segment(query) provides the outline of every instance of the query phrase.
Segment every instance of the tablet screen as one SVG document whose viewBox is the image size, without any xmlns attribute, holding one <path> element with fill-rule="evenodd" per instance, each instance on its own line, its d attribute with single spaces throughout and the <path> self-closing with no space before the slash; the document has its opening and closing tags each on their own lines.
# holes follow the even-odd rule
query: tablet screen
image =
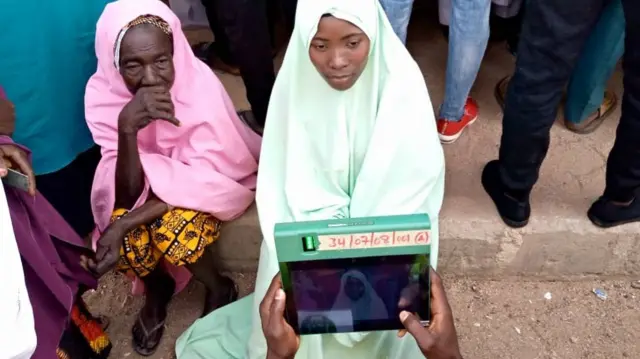
<svg viewBox="0 0 640 359">
<path fill-rule="evenodd" d="M 294 262 L 287 263 L 291 286 L 287 289 L 287 318 L 289 322 L 299 334 L 311 334 L 402 329 L 398 316 L 403 309 L 418 314 L 422 320 L 428 321 L 430 313 L 429 268 L 429 255 L 425 255 L 407 255 Z"/>
</svg>

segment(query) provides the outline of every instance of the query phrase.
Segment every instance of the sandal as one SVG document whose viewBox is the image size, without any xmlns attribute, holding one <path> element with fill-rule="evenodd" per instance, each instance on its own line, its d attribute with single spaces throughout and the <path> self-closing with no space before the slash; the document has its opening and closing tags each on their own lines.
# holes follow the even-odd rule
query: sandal
<svg viewBox="0 0 640 359">
<path fill-rule="evenodd" d="M 157 324 L 150 330 L 147 329 L 140 315 L 139 314 L 132 329 L 133 345 L 135 351 L 139 354 L 143 356 L 150 356 L 154 354 L 158 347 L 161 341 L 165 328 L 165 322 L 166 318 L 161 321 Z M 135 336 L 136 327 L 142 330 L 143 334 L 144 334 L 143 343 L 138 343 L 136 340 L 136 334 Z M 156 342 L 153 346 L 149 347 L 144 345 L 148 343 L 150 337 L 154 336 L 158 338 Z"/>
<path fill-rule="evenodd" d="M 608 117 L 612 114 L 616 107 L 617 101 L 616 95 L 611 91 L 605 90 L 603 101 L 597 110 L 579 123 L 575 123 L 568 121 L 565 117 L 564 121 L 566 128 L 571 131 L 578 134 L 586 134 L 594 132 L 604 121 Z"/>
</svg>

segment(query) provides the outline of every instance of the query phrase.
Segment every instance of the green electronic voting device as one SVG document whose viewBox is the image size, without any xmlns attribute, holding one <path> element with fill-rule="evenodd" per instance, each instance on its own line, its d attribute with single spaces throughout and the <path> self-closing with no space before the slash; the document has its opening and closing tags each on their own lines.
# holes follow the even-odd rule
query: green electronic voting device
<svg viewBox="0 0 640 359">
<path fill-rule="evenodd" d="M 424 325 L 428 325 L 430 318 L 430 293 L 429 266 L 431 226 L 428 214 L 403 215 L 286 223 L 275 224 L 275 242 L 283 286 L 287 299 L 285 314 L 288 322 L 298 334 L 313 334 L 403 329 L 398 314 L 404 310 L 418 314 Z"/>
</svg>

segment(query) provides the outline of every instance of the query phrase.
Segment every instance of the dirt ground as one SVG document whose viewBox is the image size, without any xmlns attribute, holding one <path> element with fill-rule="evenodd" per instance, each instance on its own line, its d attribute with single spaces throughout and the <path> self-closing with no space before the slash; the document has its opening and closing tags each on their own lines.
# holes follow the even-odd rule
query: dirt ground
<svg viewBox="0 0 640 359">
<path fill-rule="evenodd" d="M 557 282 L 545 282 L 508 279 L 497 281 L 488 281 L 454 278 L 445 278 L 449 299 L 453 308 L 463 354 L 468 359 L 488 359 L 507 358 L 530 359 L 589 359 L 640 358 L 640 290 L 631 288 L 630 280 L 604 281 L 588 280 Z M 142 302 L 142 298 L 130 296 L 126 279 L 114 275 L 104 279 L 97 291 L 87 294 L 87 302 L 95 313 L 109 316 L 111 322 L 108 332 L 115 345 L 110 358 L 143 359 L 131 348 L 131 327 Z M 174 348 L 175 340 L 200 315 L 204 292 L 199 285 L 192 283 L 186 290 L 175 298 L 171 308 L 162 345 L 152 359 L 175 359 Z M 255 279 L 249 275 L 233 275 L 241 288 L 242 295 L 249 293 Z M 603 289 L 608 295 L 607 300 L 602 300 L 592 293 L 593 288 Z M 545 299 L 545 293 L 551 293 L 551 299 Z"/>
</svg>

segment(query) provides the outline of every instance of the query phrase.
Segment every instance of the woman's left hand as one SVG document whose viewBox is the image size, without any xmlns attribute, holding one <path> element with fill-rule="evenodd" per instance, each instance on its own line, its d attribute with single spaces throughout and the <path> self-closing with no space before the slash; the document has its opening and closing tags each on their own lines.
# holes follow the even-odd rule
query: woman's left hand
<svg viewBox="0 0 640 359">
<path fill-rule="evenodd" d="M 31 165 L 29 162 L 27 154 L 17 146 L 13 145 L 0 145 L 0 178 L 7 176 L 9 168 L 17 170 L 28 176 L 29 187 L 28 191 L 30 195 L 35 196 L 36 191 L 35 178 Z"/>
<path fill-rule="evenodd" d="M 286 321 L 284 317 L 285 304 L 286 300 L 284 291 L 282 289 L 282 283 L 279 273 L 273 279 L 267 293 L 261 303 L 259 310 L 264 334 L 266 338 L 268 350 L 267 359 L 293 359 L 300 345 L 300 339 L 295 333 L 292 327 Z"/>
</svg>

